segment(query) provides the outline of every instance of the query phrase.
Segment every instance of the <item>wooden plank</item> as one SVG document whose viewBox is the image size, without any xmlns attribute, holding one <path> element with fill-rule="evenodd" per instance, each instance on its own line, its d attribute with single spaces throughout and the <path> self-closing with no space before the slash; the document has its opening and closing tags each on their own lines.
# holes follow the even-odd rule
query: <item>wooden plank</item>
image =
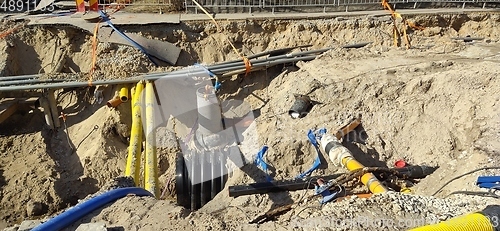
<svg viewBox="0 0 500 231">
<path fill-rule="evenodd" d="M 9 101 L 4 101 L 0 103 L 0 123 L 2 123 L 7 119 L 13 114 L 17 111 L 18 107 L 18 100 L 7 100 Z"/>
</svg>

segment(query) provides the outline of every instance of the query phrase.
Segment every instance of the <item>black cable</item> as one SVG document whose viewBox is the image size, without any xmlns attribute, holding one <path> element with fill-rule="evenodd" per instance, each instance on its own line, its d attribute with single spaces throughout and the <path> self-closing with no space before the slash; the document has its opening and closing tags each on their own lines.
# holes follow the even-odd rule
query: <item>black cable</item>
<svg viewBox="0 0 500 231">
<path fill-rule="evenodd" d="M 476 196 L 492 197 L 498 199 L 500 199 L 500 195 L 497 194 L 491 191 L 486 192 L 474 191 L 455 191 L 446 196 L 447 197 L 452 196 L 450 195 L 460 194 Z"/>
<path fill-rule="evenodd" d="M 307 192 L 307 190 L 305 189 L 309 189 L 309 188 L 311 184 L 312 180 L 316 179 L 318 177 L 311 177 L 311 178 L 308 182 L 308 184 L 301 190 L 305 190 L 300 199 L 298 201 L 299 204 L 305 196 Z"/>
<path fill-rule="evenodd" d="M 500 186 L 494 186 L 490 188 L 489 188 L 488 192 L 469 191 L 456 191 L 449 194 L 445 197 L 448 197 L 455 194 L 463 194 L 473 196 L 478 196 L 491 197 L 499 199 L 500 197 L 500 195 L 496 194 L 495 192 L 499 190 L 500 190 Z"/>
<path fill-rule="evenodd" d="M 450 180 L 447 182 L 440 188 L 434 193 L 431 195 L 434 196 L 438 193 L 451 182 L 456 180 L 467 175 L 469 175 L 476 172 L 483 170 L 496 169 L 500 169 L 500 167 L 482 167 L 484 168 L 479 168 L 463 174 L 455 177 Z"/>
<path fill-rule="evenodd" d="M 84 137 L 76 147 L 74 151 L 76 151 L 85 140 L 95 131 L 98 130 L 99 126 L 97 125 L 95 125 L 91 131 Z"/>
</svg>

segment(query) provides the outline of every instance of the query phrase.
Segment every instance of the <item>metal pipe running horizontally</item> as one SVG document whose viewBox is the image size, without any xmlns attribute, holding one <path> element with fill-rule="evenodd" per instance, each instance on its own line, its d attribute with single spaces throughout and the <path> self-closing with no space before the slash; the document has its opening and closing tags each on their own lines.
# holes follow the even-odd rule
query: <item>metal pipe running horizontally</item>
<svg viewBox="0 0 500 231">
<path fill-rule="evenodd" d="M 317 56 L 304 56 L 302 57 L 279 57 L 283 59 L 275 59 L 275 56 L 271 59 L 260 59 L 251 63 L 253 68 L 264 67 L 275 65 L 300 61 L 306 61 L 313 60 Z M 222 74 L 226 72 L 239 70 L 246 69 L 246 65 L 243 63 L 238 63 L 234 65 L 224 66 L 217 66 L 213 65 L 207 66 L 199 73 L 206 73 L 207 70 L 215 74 Z M 171 72 L 171 74 L 199 74 L 197 73 L 193 73 L 191 69 L 182 69 L 175 71 Z M 151 77 L 155 77 L 164 75 L 164 73 L 155 73 L 150 75 Z"/>
<path fill-rule="evenodd" d="M 125 79 L 103 80 L 99 80 L 91 82 L 91 86 L 106 85 L 112 85 L 127 84 L 136 83 L 142 80 L 153 81 L 162 78 L 169 78 L 190 77 L 198 75 L 205 75 L 207 71 L 201 68 L 195 70 L 194 68 L 189 71 L 182 73 L 180 73 L 177 71 L 165 73 L 157 73 L 145 75 L 138 77 Z M 84 87 L 88 87 L 90 82 L 80 82 L 76 81 L 74 82 L 68 82 L 45 84 L 41 84 L 18 86 L 10 86 L 0 87 L 0 92 L 13 91 L 33 90 L 42 89 L 57 89 L 61 88 Z M 304 57 L 300 57 L 289 59 L 271 61 L 257 64 L 252 67 L 259 67 L 270 66 L 300 61 L 307 61 L 312 60 L 317 56 L 306 56 Z M 242 66 L 242 67 L 220 69 L 214 74 L 220 74 L 221 71 L 230 71 L 243 69 L 246 67 Z"/>
<path fill-rule="evenodd" d="M 52 79 L 46 79 L 42 80 L 38 79 L 24 79 L 22 80 L 16 80 L 4 81 L 0 81 L 0 86 L 6 86 L 19 85 L 32 84 L 47 83 L 51 83 L 64 82 L 68 80 Z"/>
<path fill-rule="evenodd" d="M 5 81 L 19 80 L 36 79 L 40 77 L 42 75 L 40 74 L 35 74 L 33 75 L 26 75 L 12 76 L 0 77 L 0 82 Z"/>
<path fill-rule="evenodd" d="M 260 60 L 265 60 L 267 61 L 272 60 L 276 60 L 281 58 L 292 57 L 307 55 L 311 54 L 320 53 L 333 49 L 333 47 L 314 50 L 298 52 L 289 54 L 282 54 L 282 52 L 287 52 L 297 48 L 305 47 L 309 47 L 312 45 L 308 45 L 304 46 L 299 46 L 295 47 L 285 48 L 261 52 L 247 57 L 252 64 L 260 62 Z M 244 64 L 244 60 L 241 59 L 239 60 L 230 61 L 218 64 L 215 64 L 207 66 L 207 69 L 212 69 L 223 67 L 227 67 L 232 66 L 236 63 L 237 64 Z M 366 46 L 372 42 L 364 42 L 360 43 L 345 45 L 341 47 L 347 49 L 354 48 L 360 48 Z M 272 54 L 277 53 L 281 55 L 272 56 L 267 58 L 259 59 L 255 59 L 263 56 Z"/>
<path fill-rule="evenodd" d="M 322 48 L 324 49 L 313 50 L 309 51 L 299 52 L 282 55 L 268 57 L 264 58 L 256 59 L 249 60 L 252 65 L 252 66 L 258 63 L 260 63 L 277 60 L 289 58 L 293 58 L 301 56 L 303 56 L 320 53 L 333 49 L 334 48 Z M 239 60 L 239 61 L 232 63 L 222 64 L 218 64 L 207 66 L 207 70 L 208 69 L 215 73 L 215 69 L 219 69 L 228 67 L 241 66 L 241 64 L 244 68 L 246 64 L 243 60 Z"/>
</svg>

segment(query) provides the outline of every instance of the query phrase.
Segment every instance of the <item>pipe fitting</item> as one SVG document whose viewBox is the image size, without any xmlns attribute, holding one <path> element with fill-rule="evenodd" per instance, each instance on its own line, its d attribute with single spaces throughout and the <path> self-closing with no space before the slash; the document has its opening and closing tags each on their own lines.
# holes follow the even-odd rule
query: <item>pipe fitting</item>
<svg viewBox="0 0 500 231">
<path fill-rule="evenodd" d="M 115 108 L 121 104 L 122 103 L 124 102 L 119 98 L 121 97 L 116 97 L 112 99 L 107 102 L 107 106 L 110 107 Z"/>
<path fill-rule="evenodd" d="M 309 97 L 304 95 L 295 95 L 295 101 L 291 108 L 290 107 L 289 114 L 293 119 L 302 118 L 306 116 L 312 108 L 313 105 Z"/>
<path fill-rule="evenodd" d="M 127 102 L 129 98 L 129 90 L 128 86 L 125 86 L 121 87 L 121 88 L 119 92 L 119 98 L 121 101 L 122 102 Z"/>
<path fill-rule="evenodd" d="M 342 145 L 336 137 L 329 134 L 324 134 L 320 140 L 321 146 L 323 150 L 329 157 L 332 162 L 337 166 L 342 166 L 346 168 L 350 171 L 356 171 L 365 167 L 355 159 L 347 148 Z M 361 176 L 361 182 L 373 193 L 383 193 L 389 190 L 378 180 L 374 174 L 370 173 L 366 173 Z"/>
<path fill-rule="evenodd" d="M 323 149 L 335 166 L 341 166 L 345 167 L 342 160 L 347 157 L 351 157 L 352 159 L 352 155 L 349 150 L 342 145 L 336 137 L 329 134 L 324 134 L 321 139 L 320 142 Z"/>
</svg>

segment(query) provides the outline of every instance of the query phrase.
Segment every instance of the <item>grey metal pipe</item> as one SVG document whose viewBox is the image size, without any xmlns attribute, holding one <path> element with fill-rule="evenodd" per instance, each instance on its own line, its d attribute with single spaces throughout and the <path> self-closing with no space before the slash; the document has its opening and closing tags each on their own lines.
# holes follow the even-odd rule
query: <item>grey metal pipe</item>
<svg viewBox="0 0 500 231">
<path fill-rule="evenodd" d="M 50 79 L 43 80 L 35 79 L 23 79 L 25 80 L 20 80 L 4 81 L 0 81 L 0 86 L 7 86 L 18 85 L 33 84 L 44 83 L 63 82 L 68 81 L 68 80 Z"/>
<path fill-rule="evenodd" d="M 28 85 L 20 86 L 10 86 L 0 87 L 0 92 L 5 91 L 18 91 L 25 90 L 48 89 L 66 88 L 79 87 L 85 87 L 90 86 L 88 82 L 80 82 L 77 81 L 73 82 L 68 82 L 45 84 Z M 156 74 L 155 76 L 147 76 L 147 75 L 139 77 L 126 79 L 104 80 L 98 80 L 92 82 L 92 86 L 105 85 L 113 84 L 114 85 L 123 84 L 127 84 L 136 83 L 142 80 L 155 80 L 164 77 L 188 77 L 188 74 L 180 74 L 176 75 L 163 73 L 162 76 Z M 192 73 L 195 74 L 199 74 L 203 72 Z"/>
<path fill-rule="evenodd" d="M 289 54 L 274 56 L 269 57 L 260 59 L 254 59 L 256 60 L 249 59 L 252 65 L 256 64 L 257 63 L 265 62 L 274 60 L 278 60 L 284 58 L 289 58 L 313 54 L 320 53 L 327 51 L 334 48 L 322 48 L 324 49 L 313 50 L 309 51 L 299 52 Z M 206 68 L 212 72 L 214 72 L 213 69 L 216 69 L 241 65 L 245 66 L 245 65 L 244 61 L 240 60 L 237 61 L 233 63 L 229 63 L 212 65 L 207 66 Z"/>
<path fill-rule="evenodd" d="M 308 61 L 312 60 L 316 58 L 316 56 L 303 56 L 305 57 L 300 57 L 292 58 L 284 60 L 277 60 L 263 61 L 258 63 L 252 64 L 252 67 L 258 68 L 259 67 L 271 66 L 286 63 L 290 63 L 300 61 Z M 240 70 L 245 68 L 245 66 L 241 66 L 243 67 L 236 68 L 232 67 L 217 69 L 213 71 L 213 73 L 218 74 L 229 71 Z"/>
<path fill-rule="evenodd" d="M 294 48 L 284 48 L 275 50 L 262 52 L 247 57 L 251 60 L 252 67 L 262 67 L 290 62 L 311 60 L 312 56 L 304 57 L 298 59 L 293 57 L 324 52 L 334 48 L 325 48 L 321 49 L 282 55 L 274 56 L 263 59 L 252 60 L 252 59 L 278 52 L 283 52 Z M 96 81 L 91 84 L 93 85 L 118 84 L 136 83 L 141 80 L 155 80 L 166 75 L 176 75 L 197 74 L 202 73 L 198 71 L 194 73 L 188 69 L 177 70 L 169 73 L 170 74 L 162 73 L 158 73 L 150 74 L 140 77 L 123 80 L 112 80 Z M 48 88 L 80 87 L 88 86 L 88 83 L 80 82 L 66 82 L 68 83 L 48 84 L 41 84 L 29 86 L 5 87 L 0 87 L 0 91 L 7 91 L 28 90 Z M 215 74 L 222 74 L 223 72 L 240 70 L 245 68 L 245 63 L 241 60 L 236 60 L 218 64 L 208 65 L 204 68 Z M 35 79 L 39 78 L 42 74 L 29 75 L 5 77 L 0 77 L 0 86 L 7 86 L 4 82 L 14 80 L 22 80 Z M 361 43 L 342 46 L 344 48 L 359 48 L 370 44 L 370 42 L 364 42 L 366 43 Z M 279 60 L 284 57 L 287 60 Z M 17 85 L 16 83 L 9 85 Z"/>
<path fill-rule="evenodd" d="M 0 77 L 0 82 L 7 81 L 18 80 L 35 79 L 39 78 L 42 75 L 40 74 L 36 74 L 34 75 L 26 75 L 12 76 Z"/>
<path fill-rule="evenodd" d="M 92 82 L 92 86 L 115 84 L 124 84 L 137 83 L 138 81 L 145 80 L 150 81 L 165 77 L 166 78 L 170 77 L 174 78 L 179 77 L 187 77 L 195 75 L 200 75 L 205 74 L 204 70 L 196 69 L 198 70 L 189 70 L 179 73 L 179 71 L 176 71 L 168 73 L 157 73 L 145 75 L 133 78 L 124 79 L 106 80 L 98 80 Z M 20 91 L 25 90 L 48 89 L 68 88 L 75 87 L 85 87 L 89 86 L 89 82 L 80 82 L 77 81 L 73 82 L 65 82 L 57 83 L 41 84 L 18 86 L 8 86 L 0 87 L 0 92 L 5 91 Z M 258 63 L 252 66 L 255 67 L 271 66 L 275 65 L 300 61 L 304 61 L 313 60 L 317 56 L 306 56 L 304 57 L 300 57 L 288 59 L 270 61 Z M 240 67 L 236 67 L 216 69 L 214 73 L 218 74 L 226 71 L 230 71 L 244 69 L 244 64 Z"/>
<path fill-rule="evenodd" d="M 267 58 L 269 61 L 269 58 L 274 57 L 270 60 L 275 60 L 284 57 L 290 57 L 303 55 L 307 55 L 317 53 L 321 53 L 333 49 L 333 47 L 314 50 L 308 51 L 299 52 L 288 54 L 283 54 L 283 52 L 288 52 L 294 49 L 298 48 L 309 47 L 313 45 L 305 45 L 303 46 L 291 47 L 261 52 L 247 57 L 251 62 L 251 63 L 258 62 L 263 59 L 253 60 L 253 59 L 267 55 L 278 54 L 278 55 Z M 206 66 L 209 70 L 212 68 L 227 67 L 231 66 L 235 63 L 244 64 L 244 61 L 240 59 L 240 60 L 229 61 L 223 63 L 210 65 Z M 340 47 L 347 49 L 354 48 L 360 48 L 366 46 L 372 42 L 364 42 L 360 43 L 345 45 Z"/>
<path fill-rule="evenodd" d="M 261 57 L 268 55 L 280 55 L 288 52 L 294 49 L 301 48 L 310 47 L 313 45 L 304 45 L 300 46 L 296 46 L 294 47 L 282 48 L 273 50 L 265 51 L 255 54 L 247 56 L 247 57 L 249 60 Z M 222 64 L 227 64 L 244 61 L 242 60 L 232 60 L 234 61 L 230 61 L 218 64 L 212 65 L 215 66 Z"/>
</svg>

